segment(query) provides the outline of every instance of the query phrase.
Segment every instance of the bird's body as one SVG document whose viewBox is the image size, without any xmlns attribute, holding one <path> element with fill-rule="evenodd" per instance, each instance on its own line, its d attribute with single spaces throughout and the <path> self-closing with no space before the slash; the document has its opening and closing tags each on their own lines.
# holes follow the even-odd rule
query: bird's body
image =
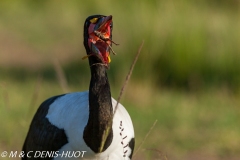
<svg viewBox="0 0 240 160">
<path fill-rule="evenodd" d="M 79 92 L 71 93 L 51 98 L 42 103 L 38 110 L 45 112 L 43 119 L 45 119 L 44 121 L 40 121 L 37 125 L 32 125 L 30 129 L 40 133 L 44 132 L 41 127 L 41 126 L 45 125 L 45 121 L 49 121 L 49 125 L 56 127 L 55 131 L 56 135 L 51 137 L 51 141 L 47 144 L 49 146 L 56 145 L 55 150 L 49 149 L 44 150 L 44 146 L 47 143 L 43 141 L 47 138 L 45 134 L 40 134 L 43 136 L 37 138 L 35 134 L 28 134 L 27 140 L 33 144 L 27 144 L 34 146 L 34 144 L 39 144 L 33 148 L 24 148 L 24 150 L 27 154 L 29 151 L 59 151 L 57 156 L 53 154 L 53 158 L 57 159 L 62 158 L 60 159 L 70 158 L 63 154 L 62 153 L 76 154 L 76 158 L 80 158 L 103 160 L 107 159 L 112 160 L 125 159 L 129 159 L 132 153 L 132 148 L 131 144 L 134 140 L 133 128 L 131 119 L 125 108 L 120 104 L 119 105 L 115 115 L 113 119 L 113 133 L 114 137 L 111 145 L 102 153 L 96 154 L 90 149 L 82 139 L 83 135 L 84 128 L 87 124 L 89 112 L 89 100 L 88 102 L 89 91 Z M 116 100 L 112 99 L 112 106 L 116 107 Z M 55 142 L 66 139 L 64 143 Z M 35 156 L 33 155 L 35 154 L 29 153 L 29 157 Z M 36 117 L 38 113 L 40 114 L 43 112 L 37 112 Z M 80 150 L 81 154 L 78 154 Z M 36 154 L 37 156 L 40 154 Z"/>
<path fill-rule="evenodd" d="M 114 112 L 117 102 L 111 96 L 110 87 L 106 71 L 110 62 L 109 52 L 111 43 L 112 20 L 112 16 L 95 15 L 88 17 L 84 25 L 84 44 L 88 55 L 91 73 L 91 79 L 89 87 L 89 91 L 70 93 L 53 97 L 43 102 L 38 109 L 33 119 L 23 146 L 24 156 L 22 159 L 63 159 L 85 159 L 108 160 L 128 160 L 132 158 L 134 147 L 134 131 L 131 119 L 125 108 L 119 103 L 115 115 Z M 94 36 L 94 31 L 101 32 L 101 36 L 104 37 L 104 41 L 98 37 Z"/>
</svg>

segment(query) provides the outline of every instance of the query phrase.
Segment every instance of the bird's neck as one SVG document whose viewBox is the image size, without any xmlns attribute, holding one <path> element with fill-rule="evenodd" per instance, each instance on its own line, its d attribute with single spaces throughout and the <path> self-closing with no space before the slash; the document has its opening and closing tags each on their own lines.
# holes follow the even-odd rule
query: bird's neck
<svg viewBox="0 0 240 160">
<path fill-rule="evenodd" d="M 105 66 L 99 64 L 97 65 L 93 65 L 89 68 L 91 68 L 91 80 L 89 90 L 89 119 L 84 131 L 84 139 L 87 145 L 96 153 L 102 152 L 108 148 L 112 141 L 113 136 L 112 129 L 112 121 L 113 113 L 111 97 L 110 86 L 109 84 Z"/>
</svg>

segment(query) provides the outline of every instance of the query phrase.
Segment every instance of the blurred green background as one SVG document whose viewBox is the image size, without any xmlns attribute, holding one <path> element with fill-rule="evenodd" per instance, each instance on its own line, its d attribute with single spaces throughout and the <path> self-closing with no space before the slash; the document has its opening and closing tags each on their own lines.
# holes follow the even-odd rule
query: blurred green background
<svg viewBox="0 0 240 160">
<path fill-rule="evenodd" d="M 117 55 L 111 56 L 112 62 L 108 73 L 111 84 L 113 98 L 117 98 L 131 64 L 141 42 L 145 41 L 141 54 L 121 102 L 128 110 L 132 118 L 135 127 L 136 143 L 136 151 L 139 147 L 138 152 L 134 155 L 134 159 L 187 160 L 200 160 L 204 159 L 215 160 L 235 160 L 240 159 L 240 71 L 239 63 L 240 59 L 240 1 L 236 0 L 151 0 L 147 1 L 141 0 L 102 1 L 96 0 L 83 1 L 45 0 L 38 1 L 28 0 L 23 1 L 13 0 L 2 0 L 0 4 L 0 151 L 20 151 L 32 118 L 40 103 L 49 97 L 67 92 L 87 90 L 90 78 L 88 61 L 80 59 L 86 54 L 83 45 L 83 24 L 87 16 L 95 14 L 113 15 L 113 40 L 121 45 L 113 47 Z M 155 126 L 150 130 L 155 120 L 159 120 Z M 151 132 L 144 142 L 143 141 L 148 132 Z M 0 159 L 11 159 L 0 157 Z"/>
</svg>

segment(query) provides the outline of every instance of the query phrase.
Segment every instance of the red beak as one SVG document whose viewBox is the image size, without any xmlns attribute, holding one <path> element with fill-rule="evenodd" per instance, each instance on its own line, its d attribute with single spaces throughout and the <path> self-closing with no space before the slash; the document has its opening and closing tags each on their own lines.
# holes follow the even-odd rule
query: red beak
<svg viewBox="0 0 240 160">
<path fill-rule="evenodd" d="M 103 21 L 99 27 L 97 27 L 99 28 L 95 30 L 100 31 L 102 30 L 112 22 L 112 15 L 105 17 Z"/>
</svg>

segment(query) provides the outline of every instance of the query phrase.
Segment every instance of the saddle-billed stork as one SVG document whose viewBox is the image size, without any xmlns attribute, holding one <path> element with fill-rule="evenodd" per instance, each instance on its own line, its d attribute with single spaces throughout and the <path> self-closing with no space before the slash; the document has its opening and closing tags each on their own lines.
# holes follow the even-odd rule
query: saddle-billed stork
<svg viewBox="0 0 240 160">
<path fill-rule="evenodd" d="M 133 125 L 130 117 L 123 105 L 119 104 L 115 113 L 116 100 L 111 97 L 110 86 L 107 75 L 107 71 L 110 61 L 110 55 L 112 42 L 112 29 L 113 27 L 112 16 L 94 15 L 88 17 L 84 24 L 84 44 L 89 62 L 91 74 L 91 78 L 89 87 L 89 91 L 71 93 L 55 96 L 48 99 L 41 104 L 34 116 L 22 149 L 24 153 L 22 159 L 74 159 L 78 158 L 83 159 L 110 160 L 128 160 L 132 158 L 135 142 Z M 80 152 L 82 156 L 78 156 Z"/>
</svg>

